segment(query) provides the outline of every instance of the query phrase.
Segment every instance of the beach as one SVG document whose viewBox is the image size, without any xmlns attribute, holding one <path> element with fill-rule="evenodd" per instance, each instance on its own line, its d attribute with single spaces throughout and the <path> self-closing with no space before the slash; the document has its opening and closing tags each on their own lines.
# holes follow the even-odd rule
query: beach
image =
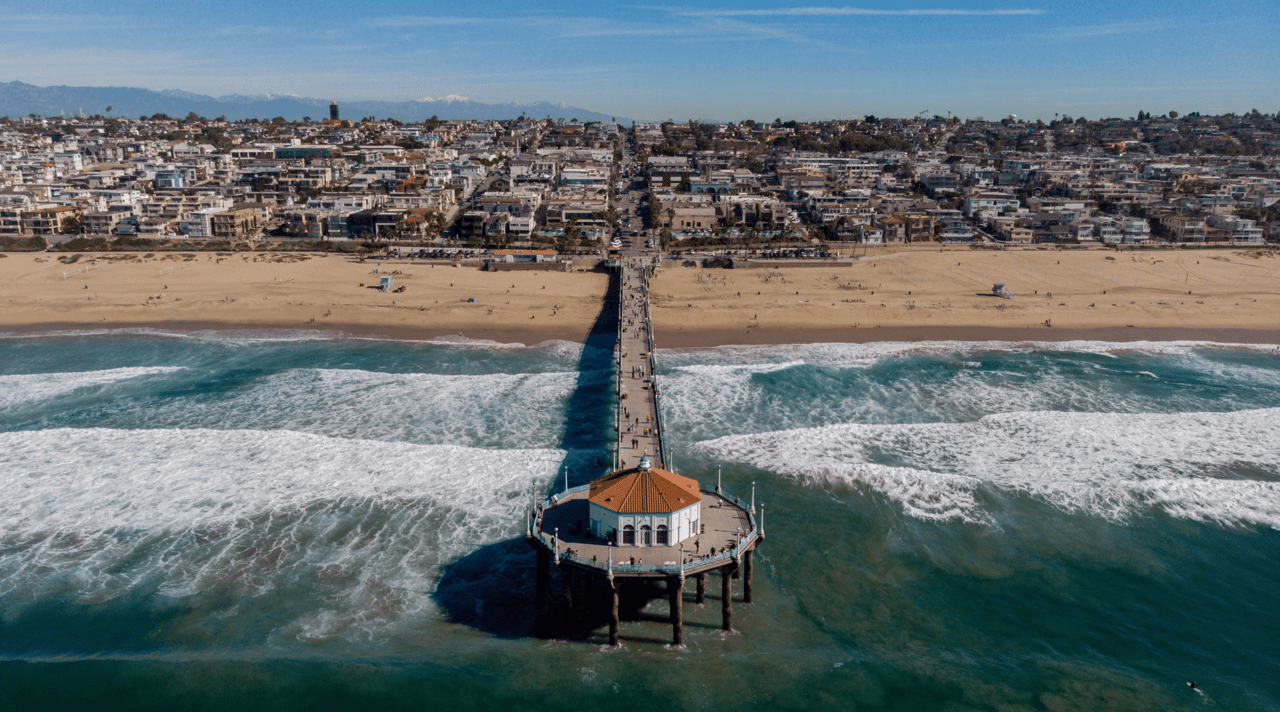
<svg viewBox="0 0 1280 712">
<path fill-rule="evenodd" d="M 1196 339 L 1275 343 L 1280 300 L 1280 258 L 1268 251 L 1212 250 L 1166 252 L 909 250 L 861 255 L 850 266 L 737 270 L 674 268 L 661 270 L 653 283 L 653 312 L 659 343 L 665 346 L 710 346 L 719 343 L 791 343 L 926 340 L 1074 340 L 1082 338 L 1111 341 Z M 1013 299 L 997 298 L 991 290 L 996 283 L 1004 284 Z"/>
<path fill-rule="evenodd" d="M 856 260 L 836 267 L 713 269 L 681 266 L 682 260 L 667 261 L 652 282 L 652 307 L 657 344 L 667 347 L 794 343 L 926 340 L 1211 340 L 1242 343 L 1280 342 L 1280 258 L 1265 250 L 1189 250 L 1145 252 L 1031 250 L 1006 252 L 904 247 L 859 253 Z M 333 255 L 274 253 L 221 253 L 87 254 L 67 265 L 55 255 L 10 253 L 0 261 L 0 327 L 13 331 L 145 326 L 181 330 L 232 328 L 296 329 L 403 338 L 455 336 L 504 342 L 583 341 L 601 315 L 608 295 L 609 276 L 601 272 L 484 272 L 473 267 L 371 260 L 360 262 Z M 406 291 L 385 293 L 374 287 L 385 274 Z M 1012 299 L 993 296 L 992 286 L 1004 283 Z"/>
<path fill-rule="evenodd" d="M 608 291 L 607 273 L 541 272 L 485 272 L 474 267 L 370 260 L 362 263 L 344 257 L 318 254 L 238 253 L 208 254 L 87 254 L 73 264 L 64 264 L 54 255 L 11 254 L 0 262 L 0 326 L 26 331 L 92 327 L 146 326 L 179 330 L 226 329 L 295 329 L 407 338 L 425 338 L 462 333 L 469 338 L 527 342 L 554 339 L 582 341 L 599 315 Z M 404 293 L 384 292 L 376 288 L 383 276 L 391 276 L 393 288 L 405 287 Z"/>
</svg>

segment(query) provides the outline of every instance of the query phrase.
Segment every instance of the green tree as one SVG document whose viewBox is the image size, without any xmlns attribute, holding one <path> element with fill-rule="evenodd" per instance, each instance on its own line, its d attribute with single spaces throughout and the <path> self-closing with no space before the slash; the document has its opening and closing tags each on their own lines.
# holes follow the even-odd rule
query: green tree
<svg viewBox="0 0 1280 712">
<path fill-rule="evenodd" d="M 80 213 L 75 213 L 70 217 L 62 221 L 61 234 L 82 234 L 85 228 L 83 217 Z"/>
</svg>

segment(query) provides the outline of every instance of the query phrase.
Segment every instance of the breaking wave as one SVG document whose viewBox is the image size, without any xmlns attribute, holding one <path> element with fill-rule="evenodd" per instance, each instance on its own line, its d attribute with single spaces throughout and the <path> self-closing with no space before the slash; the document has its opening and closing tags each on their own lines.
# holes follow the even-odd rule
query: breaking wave
<svg viewBox="0 0 1280 712">
<path fill-rule="evenodd" d="M 477 548 L 519 534 L 531 487 L 551 481 L 566 453 L 552 449 L 487 450 L 445 445 L 421 445 L 344 439 L 287 431 L 58 429 L 0 434 L 0 595 L 0 616 L 12 616 L 32 602 L 58 600 L 87 605 L 133 596 L 177 597 L 228 594 L 245 603 L 283 591 L 292 603 L 267 616 L 269 635 L 309 640 L 376 636 L 415 617 L 436 615 L 430 596 L 443 566 Z"/>
<path fill-rule="evenodd" d="M 17 407 L 52 399 L 85 388 L 105 385 L 136 378 L 185 370 L 183 367 L 135 367 L 83 372 L 6 375 L 0 375 L 0 413 Z"/>
<path fill-rule="evenodd" d="M 907 514 L 921 518 L 991 521 L 991 514 L 980 504 L 983 487 L 1028 494 L 1065 510 L 1080 511 L 1119 520 L 1146 508 L 1157 508 L 1172 516 L 1230 526 L 1259 525 L 1280 528 L 1280 448 L 1280 408 L 1220 413 L 1138 414 L 1049 412 L 1025 412 L 990 415 L 973 422 L 878 425 L 851 424 L 725 437 L 699 443 L 696 447 L 714 457 L 741 462 L 802 480 L 842 483 L 867 487 L 903 504 Z"/>
</svg>

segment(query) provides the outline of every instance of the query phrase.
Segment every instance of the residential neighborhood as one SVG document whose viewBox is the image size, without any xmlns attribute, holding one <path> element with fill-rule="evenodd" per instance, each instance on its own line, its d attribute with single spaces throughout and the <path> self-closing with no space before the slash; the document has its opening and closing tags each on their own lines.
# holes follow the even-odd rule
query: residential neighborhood
<svg viewBox="0 0 1280 712">
<path fill-rule="evenodd" d="M 335 103 L 328 119 L 299 121 L 153 116 L 26 117 L 0 120 L 0 239 L 7 249 L 82 249 L 191 243 L 190 249 L 252 241 L 347 252 L 397 245 L 597 252 L 618 241 L 673 250 L 710 247 L 738 250 L 932 243 L 981 246 L 1077 246 L 1150 247 L 1189 245 L 1259 246 L 1280 241 L 1280 121 L 1273 114 L 1157 116 L 1091 121 L 1061 117 L 1049 123 L 919 116 L 911 119 L 865 118 L 816 122 L 632 123 L 526 118 L 501 121 L 342 119 Z"/>
</svg>

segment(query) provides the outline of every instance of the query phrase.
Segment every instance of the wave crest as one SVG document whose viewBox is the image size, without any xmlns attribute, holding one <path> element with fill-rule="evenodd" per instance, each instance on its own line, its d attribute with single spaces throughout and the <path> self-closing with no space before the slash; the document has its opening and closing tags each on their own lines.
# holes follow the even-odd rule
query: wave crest
<svg viewBox="0 0 1280 712">
<path fill-rule="evenodd" d="M 1280 441 L 1280 408 L 1219 413 L 1141 414 L 1030 412 L 997 414 L 967 423 L 872 425 L 852 424 L 726 437 L 699 443 L 696 447 L 712 456 L 741 462 L 802 479 L 839 479 L 865 485 L 903 504 L 908 514 L 922 518 L 980 520 L 989 517 L 972 494 L 978 485 L 1027 494 L 1067 511 L 1085 511 L 1119 521 L 1143 507 L 1158 508 L 1173 516 L 1228 525 L 1262 525 L 1280 529 L 1280 452 L 1272 444 Z"/>
</svg>

